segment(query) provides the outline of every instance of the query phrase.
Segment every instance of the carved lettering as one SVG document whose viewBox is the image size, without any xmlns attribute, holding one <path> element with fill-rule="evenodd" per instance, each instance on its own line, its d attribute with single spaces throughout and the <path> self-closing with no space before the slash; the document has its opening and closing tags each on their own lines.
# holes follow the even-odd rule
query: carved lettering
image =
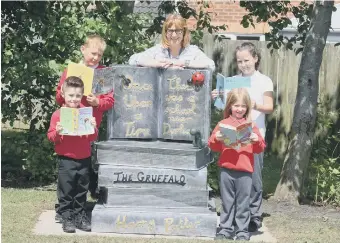
<svg viewBox="0 0 340 243">
<path fill-rule="evenodd" d="M 126 124 L 126 131 L 125 136 L 128 137 L 146 137 L 150 136 L 150 129 L 148 128 L 138 128 L 136 129 L 134 120 L 133 122 L 124 123 Z"/>
<path fill-rule="evenodd" d="M 178 135 L 176 134 L 190 135 L 190 129 L 186 129 L 184 125 L 182 124 L 180 124 L 178 128 L 172 128 L 170 124 L 168 123 L 163 123 L 163 136 L 168 135 Z"/>
<path fill-rule="evenodd" d="M 198 221 L 192 222 L 185 217 L 183 221 L 183 219 L 179 219 L 178 224 L 174 223 L 175 220 L 172 218 L 165 218 L 164 221 L 165 232 L 169 233 L 181 231 L 186 230 L 192 230 L 197 229 L 198 225 L 202 222 Z"/>
<path fill-rule="evenodd" d="M 195 103 L 191 103 L 191 106 L 193 107 L 186 109 L 183 108 L 178 104 L 177 103 L 175 107 L 167 107 L 164 112 L 165 113 L 167 113 L 171 115 L 196 115 L 195 108 L 196 108 L 196 104 Z"/>
<path fill-rule="evenodd" d="M 183 97 L 180 95 L 181 96 L 173 95 L 167 95 L 165 99 L 168 103 L 173 102 L 181 102 L 183 101 Z"/>
<path fill-rule="evenodd" d="M 132 82 L 128 85 L 130 86 L 124 86 L 123 85 L 124 89 L 132 91 L 152 91 L 153 89 L 152 85 L 147 83 L 141 84 L 143 83 L 138 83 L 133 80 L 131 76 L 130 78 L 129 78 L 131 81 Z"/>
<path fill-rule="evenodd" d="M 181 84 L 181 79 L 175 75 L 172 77 L 167 79 L 167 80 L 169 83 L 169 90 L 184 91 L 192 91 L 194 90 L 193 87 L 190 86 L 184 83 L 185 84 Z"/>
<path fill-rule="evenodd" d="M 187 101 L 192 103 L 196 102 L 197 97 L 195 96 L 189 96 L 187 99 Z"/>
<path fill-rule="evenodd" d="M 147 108 L 152 106 L 152 102 L 151 100 L 143 101 L 138 101 L 136 96 L 131 96 L 125 95 L 123 98 L 124 103 L 127 108 Z"/>
<path fill-rule="evenodd" d="M 184 186 L 186 183 L 186 178 L 183 174 L 179 176 L 178 175 L 158 174 L 145 174 L 145 173 L 141 171 L 135 174 L 133 173 L 127 174 L 129 173 L 119 172 L 115 172 L 114 175 L 116 176 L 113 182 L 114 183 L 161 183 L 172 184 L 176 184 Z"/>
<path fill-rule="evenodd" d="M 115 227 L 118 229 L 122 228 L 125 229 L 130 229 L 143 228 L 143 227 L 147 228 L 150 232 L 154 232 L 155 230 L 155 225 L 156 227 L 155 221 L 154 219 L 148 220 L 150 221 L 144 220 L 130 221 L 129 223 L 127 220 L 127 216 L 125 215 L 121 217 L 121 215 L 118 215 L 115 222 Z"/>
<path fill-rule="evenodd" d="M 169 121 L 172 122 L 178 122 L 183 123 L 187 122 L 191 120 L 193 120 L 193 118 L 191 117 L 183 117 L 176 116 L 172 117 L 169 117 Z"/>
</svg>

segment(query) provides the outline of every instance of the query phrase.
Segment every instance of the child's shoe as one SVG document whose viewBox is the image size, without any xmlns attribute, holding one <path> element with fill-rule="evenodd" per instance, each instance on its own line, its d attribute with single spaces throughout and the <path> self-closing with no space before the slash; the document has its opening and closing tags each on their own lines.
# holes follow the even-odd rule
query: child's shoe
<svg viewBox="0 0 340 243">
<path fill-rule="evenodd" d="M 57 212 L 56 211 L 55 220 L 56 222 L 61 223 L 62 221 L 62 215 Z"/>
<path fill-rule="evenodd" d="M 262 227 L 262 223 L 261 221 L 257 223 L 258 222 L 252 221 L 251 220 L 248 227 L 248 231 L 251 232 L 256 232 Z"/>
<path fill-rule="evenodd" d="M 233 240 L 233 236 L 231 235 L 217 234 L 215 238 L 213 239 L 216 240 Z"/>
<path fill-rule="evenodd" d="M 68 216 L 70 217 L 63 217 L 62 220 L 62 227 L 64 232 L 69 233 L 75 233 L 75 227 L 76 229 L 75 224 L 74 217 L 72 216 Z"/>
<path fill-rule="evenodd" d="M 243 235 L 241 236 L 236 236 L 235 240 L 238 241 L 249 241 L 250 239 L 251 238 Z"/>
<path fill-rule="evenodd" d="M 84 231 L 89 231 L 87 232 L 91 231 L 91 225 L 90 221 L 85 212 L 83 212 L 76 215 L 75 223 L 76 227 L 76 228 Z"/>
</svg>

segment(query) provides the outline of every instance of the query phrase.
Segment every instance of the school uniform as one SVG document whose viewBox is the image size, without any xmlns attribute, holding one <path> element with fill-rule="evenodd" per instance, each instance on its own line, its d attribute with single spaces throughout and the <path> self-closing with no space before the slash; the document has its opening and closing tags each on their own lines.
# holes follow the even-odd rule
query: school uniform
<svg viewBox="0 0 340 243">
<path fill-rule="evenodd" d="M 104 112 L 107 111 L 113 107 L 114 103 L 113 90 L 105 94 L 101 94 L 97 96 L 99 101 L 99 105 L 93 111 L 93 115 L 96 120 L 97 130 L 100 127 L 102 120 Z M 92 159 L 89 168 L 90 183 L 89 188 L 92 196 L 94 197 L 96 193 L 98 181 L 98 176 L 97 172 L 98 170 L 96 162 L 94 159 Z M 67 76 L 67 67 L 62 74 L 56 90 L 56 101 L 61 107 L 65 101 L 61 94 L 62 86 Z M 55 206 L 55 210 L 57 214 L 56 216 L 56 220 L 60 221 L 59 214 L 59 205 L 58 202 Z M 83 96 L 81 102 L 84 107 L 92 106 L 87 103 L 86 96 Z M 91 68 L 100 69 L 105 68 L 105 66 L 101 65 L 97 65 Z M 92 146 L 92 153 L 95 158 L 95 151 L 96 153 L 94 146 Z M 60 191 L 57 187 L 57 197 L 59 198 Z"/>
<path fill-rule="evenodd" d="M 82 213 L 85 211 L 86 195 L 88 190 L 89 180 L 89 170 L 91 162 L 91 142 L 96 140 L 98 133 L 97 127 L 94 134 L 81 136 L 67 136 L 58 134 L 56 130 L 56 125 L 60 120 L 60 109 L 52 114 L 50 125 L 47 135 L 49 140 L 54 143 L 55 152 L 58 156 L 59 167 L 58 172 L 58 190 L 59 212 L 63 218 L 69 218 Z"/>
<path fill-rule="evenodd" d="M 261 224 L 262 218 L 262 204 L 263 188 L 262 177 L 263 161 L 264 153 L 263 152 L 259 153 L 254 153 L 254 171 L 252 175 L 252 180 L 253 182 L 252 186 L 250 203 L 251 215 L 251 222 L 254 222 L 258 228 Z M 273 83 L 271 79 L 267 76 L 263 74 L 256 70 L 251 77 L 251 87 L 247 89 L 251 99 L 255 101 L 258 104 L 263 104 L 263 94 L 268 91 L 273 92 Z M 265 118 L 266 114 L 259 111 L 253 109 L 251 113 L 251 117 L 253 122 L 255 123 L 259 130 L 264 140 L 265 138 L 266 131 Z"/>
<path fill-rule="evenodd" d="M 259 138 L 258 142 L 244 146 L 237 150 L 231 148 L 227 148 L 222 141 L 216 140 L 216 132 L 219 131 L 219 126 L 217 125 L 208 141 L 208 145 L 212 151 L 220 152 L 218 164 L 220 168 L 220 188 L 222 203 L 220 215 L 220 230 L 219 234 L 223 235 L 230 239 L 234 232 L 233 220 L 236 224 L 236 237 L 243 237 L 249 239 L 248 227 L 250 220 L 250 196 L 252 184 L 252 174 L 254 170 L 254 153 L 261 153 L 265 147 L 265 143 L 257 127 L 253 126 L 253 132 L 257 134 Z M 219 123 L 235 126 L 235 127 L 247 121 L 244 119 L 240 119 L 240 120 L 230 117 L 223 120 Z"/>
</svg>

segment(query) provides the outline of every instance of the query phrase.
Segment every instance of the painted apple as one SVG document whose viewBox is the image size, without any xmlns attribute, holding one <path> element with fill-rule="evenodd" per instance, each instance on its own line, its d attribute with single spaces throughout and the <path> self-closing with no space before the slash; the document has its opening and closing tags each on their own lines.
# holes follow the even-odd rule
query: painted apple
<svg viewBox="0 0 340 243">
<path fill-rule="evenodd" d="M 195 71 L 192 75 L 192 78 L 191 79 L 193 84 L 196 85 L 202 85 L 204 82 L 205 77 L 203 73 L 198 71 L 196 73 Z"/>
</svg>

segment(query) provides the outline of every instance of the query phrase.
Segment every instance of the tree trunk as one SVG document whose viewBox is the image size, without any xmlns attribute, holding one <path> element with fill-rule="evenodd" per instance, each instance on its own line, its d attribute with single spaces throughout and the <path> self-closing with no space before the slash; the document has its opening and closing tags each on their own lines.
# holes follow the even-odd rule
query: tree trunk
<svg viewBox="0 0 340 243">
<path fill-rule="evenodd" d="M 323 1 L 325 2 L 315 1 L 314 6 L 313 13 L 309 30 L 307 34 L 301 60 L 298 76 L 298 84 L 296 100 L 294 110 L 294 116 L 289 139 L 290 139 L 279 182 L 274 195 L 274 199 L 282 201 L 287 201 L 297 205 L 302 190 L 305 173 L 308 167 L 311 151 L 315 127 L 317 104 L 319 85 L 319 72 L 322 60 L 323 52 L 325 45 L 331 22 L 332 10 L 335 1 Z"/>
</svg>

